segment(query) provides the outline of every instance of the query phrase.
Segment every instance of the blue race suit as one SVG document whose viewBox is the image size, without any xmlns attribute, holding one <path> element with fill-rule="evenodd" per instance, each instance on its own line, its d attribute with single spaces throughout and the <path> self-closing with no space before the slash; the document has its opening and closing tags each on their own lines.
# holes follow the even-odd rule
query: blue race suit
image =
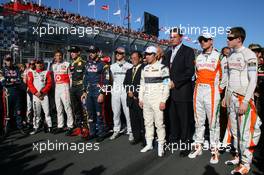
<svg viewBox="0 0 264 175">
<path fill-rule="evenodd" d="M 98 61 L 89 60 L 86 64 L 85 69 L 83 85 L 84 83 L 84 90 L 88 93 L 86 101 L 87 110 L 90 118 L 93 121 L 89 123 L 90 127 L 90 135 L 93 136 L 97 135 L 99 137 L 104 135 L 105 133 L 105 123 L 103 119 L 102 112 L 102 104 L 98 103 L 97 101 L 98 97 L 100 94 L 104 94 L 104 87 L 106 87 L 109 83 L 109 70 L 105 68 L 108 66 L 102 62 L 98 60 Z M 96 126 L 97 124 L 97 128 L 96 130 Z"/>
<path fill-rule="evenodd" d="M 19 71 L 17 67 L 11 66 L 13 67 L 3 67 L 2 71 L 0 74 L 2 74 L 1 76 L 2 86 L 7 90 L 8 96 L 8 100 L 7 105 L 9 113 L 9 116 L 7 117 L 12 117 L 12 116 L 16 118 L 16 122 L 17 126 L 18 129 L 22 129 L 22 125 L 21 108 L 21 87 L 22 79 Z"/>
</svg>

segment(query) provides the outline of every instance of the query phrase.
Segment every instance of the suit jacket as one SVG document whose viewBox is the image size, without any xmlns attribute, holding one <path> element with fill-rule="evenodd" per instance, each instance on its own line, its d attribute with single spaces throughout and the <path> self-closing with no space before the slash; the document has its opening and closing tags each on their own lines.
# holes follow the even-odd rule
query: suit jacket
<svg viewBox="0 0 264 175">
<path fill-rule="evenodd" d="M 191 102 L 193 99 L 193 85 L 192 78 L 195 72 L 194 63 L 195 57 L 193 49 L 189 47 L 182 44 L 182 45 L 177 52 L 177 53 L 171 65 L 170 64 L 170 57 L 171 59 L 172 50 L 169 50 L 165 55 L 165 59 L 161 62 L 165 65 L 169 67 L 170 71 L 170 80 L 174 82 L 175 86 L 171 91 L 171 99 L 175 101 L 176 102 Z"/>
<path fill-rule="evenodd" d="M 134 98 L 135 96 L 137 101 L 138 99 L 138 93 L 140 82 L 142 69 L 143 69 L 145 65 L 143 64 L 141 64 L 141 65 L 138 69 L 134 77 L 134 80 L 132 80 L 132 76 L 133 66 L 131 69 L 127 70 L 124 81 L 124 83 L 123 83 L 126 88 L 126 92 L 131 91 L 133 91 Z M 128 107 L 131 106 L 131 105 L 135 100 L 136 99 L 127 96 L 127 105 Z"/>
</svg>

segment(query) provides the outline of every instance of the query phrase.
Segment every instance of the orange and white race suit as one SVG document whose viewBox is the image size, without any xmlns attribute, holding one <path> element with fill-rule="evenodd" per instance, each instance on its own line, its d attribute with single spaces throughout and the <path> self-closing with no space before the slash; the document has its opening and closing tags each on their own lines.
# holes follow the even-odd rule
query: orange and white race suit
<svg viewBox="0 0 264 175">
<path fill-rule="evenodd" d="M 253 98 L 257 82 L 257 69 L 258 65 L 256 55 L 249 49 L 242 46 L 241 48 L 235 49 L 227 59 L 228 71 L 228 84 L 225 96 L 226 103 L 230 113 L 229 118 L 230 122 L 231 134 L 234 138 L 234 146 L 237 150 L 239 146 L 241 150 L 238 150 L 241 154 L 242 160 L 242 164 L 250 168 L 254 148 L 257 144 L 259 140 L 261 131 L 260 132 L 260 128 L 261 122 L 256 112 L 256 109 Z M 247 110 L 243 115 L 238 112 L 242 105 L 247 106 Z"/>
<path fill-rule="evenodd" d="M 205 122 L 207 117 L 209 123 L 209 127 L 211 148 L 215 148 L 218 146 L 220 131 L 219 121 L 220 109 L 220 92 L 225 88 L 227 81 L 227 66 L 225 57 L 220 58 L 220 55 L 214 48 L 211 53 L 202 53 L 197 57 L 195 62 L 196 74 L 196 81 L 194 93 L 194 106 L 195 126 L 195 130 L 194 139 L 196 144 L 201 144 L 204 142 Z"/>
</svg>

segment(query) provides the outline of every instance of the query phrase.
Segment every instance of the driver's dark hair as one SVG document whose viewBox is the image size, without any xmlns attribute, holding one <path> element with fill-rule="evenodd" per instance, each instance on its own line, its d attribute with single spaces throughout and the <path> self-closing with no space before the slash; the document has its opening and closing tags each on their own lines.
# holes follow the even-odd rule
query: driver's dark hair
<svg viewBox="0 0 264 175">
<path fill-rule="evenodd" d="M 56 49 L 54 52 L 54 55 L 58 53 L 62 55 L 63 57 L 63 53 L 60 49 Z"/>
<path fill-rule="evenodd" d="M 237 38 L 241 37 L 239 38 L 241 38 L 241 42 L 243 43 L 246 37 L 246 32 L 244 28 L 240 27 L 234 27 L 230 29 L 230 33 L 232 34 Z"/>
<path fill-rule="evenodd" d="M 142 52 L 136 51 L 132 51 L 130 55 L 131 56 L 134 54 L 138 54 L 138 56 L 141 60 L 143 57 L 141 53 Z"/>
</svg>

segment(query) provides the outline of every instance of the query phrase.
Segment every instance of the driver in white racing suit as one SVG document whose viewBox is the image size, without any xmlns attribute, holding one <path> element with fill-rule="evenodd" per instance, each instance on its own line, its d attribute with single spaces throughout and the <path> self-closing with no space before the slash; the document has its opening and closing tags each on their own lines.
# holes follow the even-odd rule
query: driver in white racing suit
<svg viewBox="0 0 264 175">
<path fill-rule="evenodd" d="M 228 107 L 230 112 L 229 118 L 230 120 L 231 133 L 234 138 L 234 147 L 238 150 L 238 154 L 229 163 L 235 164 L 239 165 L 230 173 L 233 174 L 237 173 L 244 174 L 248 174 L 252 160 L 252 158 L 255 147 L 258 143 L 261 134 L 260 128 L 261 122 L 256 112 L 256 109 L 253 98 L 257 82 L 257 69 L 258 65 L 256 55 L 249 49 L 243 46 L 243 43 L 246 35 L 245 30 L 241 27 L 235 27 L 230 29 L 227 39 L 228 46 L 234 50 L 228 58 L 227 56 L 228 70 L 228 85 L 226 89 L 225 97 L 222 102 L 222 105 Z"/>
<path fill-rule="evenodd" d="M 212 164 L 217 164 L 219 160 L 219 155 L 218 150 L 219 144 L 220 128 L 219 124 L 220 108 L 220 91 L 222 91 L 226 85 L 227 80 L 226 71 L 227 66 L 225 57 L 220 61 L 220 53 L 216 51 L 213 47 L 213 36 L 209 33 L 203 33 L 198 39 L 201 45 L 203 52 L 197 57 L 195 62 L 196 72 L 196 83 L 194 93 L 194 104 L 195 132 L 194 137 L 195 143 L 194 148 L 188 156 L 190 158 L 194 158 L 198 155 L 202 155 L 202 145 L 204 142 L 204 137 L 206 117 L 207 117 L 209 126 L 210 138 L 211 157 L 210 162 Z"/>
</svg>

